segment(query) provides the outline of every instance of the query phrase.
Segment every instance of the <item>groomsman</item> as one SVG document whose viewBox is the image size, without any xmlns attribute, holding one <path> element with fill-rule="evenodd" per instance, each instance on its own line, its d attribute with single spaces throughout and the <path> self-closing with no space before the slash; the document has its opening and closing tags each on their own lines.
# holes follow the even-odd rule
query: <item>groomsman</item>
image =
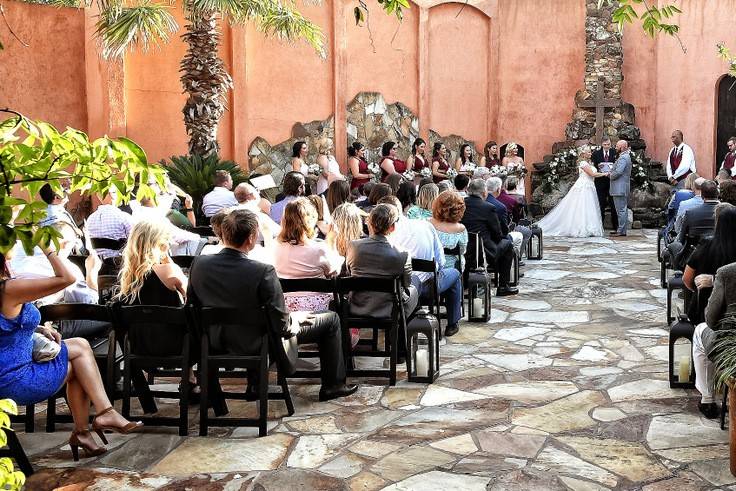
<svg viewBox="0 0 736 491">
<path fill-rule="evenodd" d="M 608 207 L 611 210 L 612 224 L 614 230 L 618 230 L 618 219 L 613 200 L 610 194 L 610 176 L 604 176 L 595 178 L 595 183 L 601 214 L 601 218 L 605 223 L 605 214 Z M 611 148 L 612 144 L 610 138 L 604 137 L 601 143 L 602 148 L 592 153 L 592 160 L 599 172 L 606 173 L 610 173 L 612 166 L 616 159 L 615 151 Z"/>
<path fill-rule="evenodd" d="M 666 164 L 666 171 L 669 182 L 679 190 L 684 186 L 684 180 L 692 173 L 696 171 L 696 165 L 694 153 L 691 147 L 683 142 L 684 138 L 681 130 L 674 130 L 671 138 L 674 146 L 670 151 Z"/>
<path fill-rule="evenodd" d="M 729 172 L 732 177 L 736 176 L 736 136 L 731 136 L 727 142 L 728 150 L 729 150 L 724 159 L 721 165 L 720 170 L 725 170 Z"/>
</svg>

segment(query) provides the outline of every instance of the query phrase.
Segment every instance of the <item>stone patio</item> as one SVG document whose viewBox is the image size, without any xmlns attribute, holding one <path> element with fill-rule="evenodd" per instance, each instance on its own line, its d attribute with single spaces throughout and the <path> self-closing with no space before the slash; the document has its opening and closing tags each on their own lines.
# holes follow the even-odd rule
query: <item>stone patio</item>
<svg viewBox="0 0 736 491">
<path fill-rule="evenodd" d="M 642 489 L 646 491 L 736 489 L 728 464 L 728 433 L 699 416 L 695 391 L 670 390 L 667 381 L 667 332 L 665 324 L 665 291 L 659 288 L 655 231 L 639 231 L 625 240 L 548 240 L 543 261 L 528 261 L 519 296 L 494 300 L 493 317 L 487 325 L 463 323 L 459 333 L 442 346 L 441 378 L 431 386 L 407 383 L 403 371 L 396 387 L 364 383 L 355 396 L 327 403 L 316 403 L 318 386 L 302 379 L 289 382 L 296 404 L 296 416 L 286 418 L 283 403 L 271 404 L 273 418 L 269 436 L 256 439 L 254 429 L 213 429 L 209 438 L 179 437 L 174 429 L 150 428 L 135 436 L 112 435 L 107 455 L 72 463 L 66 428 L 51 434 L 41 433 L 19 435 L 39 472 L 27 481 L 29 490 L 63 489 L 260 490 L 306 489 L 399 490 L 569 490 Z M 254 403 L 230 403 L 234 414 L 254 412 Z M 193 407 L 191 434 L 197 434 Z M 162 411 L 174 413 L 177 407 L 168 404 Z"/>
</svg>

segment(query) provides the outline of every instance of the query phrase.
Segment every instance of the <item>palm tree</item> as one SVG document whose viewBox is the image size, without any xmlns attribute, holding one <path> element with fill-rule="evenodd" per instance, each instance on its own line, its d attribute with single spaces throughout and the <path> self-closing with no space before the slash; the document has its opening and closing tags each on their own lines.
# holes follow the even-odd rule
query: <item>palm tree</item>
<svg viewBox="0 0 736 491">
<path fill-rule="evenodd" d="M 253 21 L 262 31 L 290 41 L 301 39 L 309 43 L 320 55 L 324 55 L 324 37 L 319 27 L 303 17 L 290 2 L 275 0 L 182 0 L 182 6 L 187 24 L 181 37 L 188 45 L 187 52 L 180 64 L 181 82 L 187 97 L 183 112 L 186 130 L 189 137 L 189 154 L 205 157 L 218 153 L 217 132 L 218 123 L 226 108 L 226 95 L 232 84 L 232 80 L 218 54 L 220 39 L 220 22 L 228 22 L 235 25 Z M 145 50 L 152 44 L 167 42 L 178 29 L 169 5 L 154 3 L 150 0 L 139 0 L 136 5 L 123 4 L 121 0 L 97 0 L 100 16 L 96 29 L 97 36 L 102 40 L 103 56 L 109 58 L 122 56 L 126 51 L 137 45 Z"/>
</svg>

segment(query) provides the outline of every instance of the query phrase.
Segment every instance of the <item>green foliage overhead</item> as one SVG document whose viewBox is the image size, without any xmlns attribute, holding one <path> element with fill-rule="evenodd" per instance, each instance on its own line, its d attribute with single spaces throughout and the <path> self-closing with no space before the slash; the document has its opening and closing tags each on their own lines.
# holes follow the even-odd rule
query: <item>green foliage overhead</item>
<svg viewBox="0 0 736 491">
<path fill-rule="evenodd" d="M 247 177 L 235 162 L 227 160 L 220 160 L 219 156 L 215 155 L 204 157 L 197 155 L 190 156 L 172 156 L 170 164 L 162 160 L 161 164 L 165 166 L 171 181 L 192 197 L 194 210 L 196 214 L 201 214 L 201 205 L 203 196 L 213 189 L 214 183 L 214 178 L 216 170 L 225 170 L 229 172 L 233 180 L 233 187 L 242 182 L 247 182 Z"/>
<path fill-rule="evenodd" d="M 31 120 L 14 111 L 0 110 L 15 115 L 0 124 L 0 252 L 5 253 L 19 240 L 29 254 L 35 245 L 46 244 L 57 236 L 52 227 L 37 227 L 38 222 L 45 217 L 46 204 L 37 197 L 40 189 L 47 181 L 57 193 L 62 191 L 62 181 L 70 182 L 70 192 L 79 191 L 84 194 L 104 196 L 112 186 L 118 191 L 118 201 L 128 200 L 138 180 L 142 183 L 138 188 L 137 197 L 155 197 L 155 192 L 147 185 L 154 180 L 164 187 L 163 168 L 149 164 L 142 148 L 127 138 L 101 138 L 91 141 L 84 132 L 71 128 L 61 132 L 48 123 Z"/>
<path fill-rule="evenodd" d="M 22 472 L 16 471 L 11 458 L 0 458 L 0 489 L 3 490 L 13 491 L 22 489 L 25 482 L 25 477 Z M 17 406 L 14 401 L 7 399 L 2 399 L 0 402 L 0 448 L 6 445 L 7 442 L 6 431 L 13 431 L 10 427 L 10 419 L 9 415 L 17 415 Z"/>
</svg>

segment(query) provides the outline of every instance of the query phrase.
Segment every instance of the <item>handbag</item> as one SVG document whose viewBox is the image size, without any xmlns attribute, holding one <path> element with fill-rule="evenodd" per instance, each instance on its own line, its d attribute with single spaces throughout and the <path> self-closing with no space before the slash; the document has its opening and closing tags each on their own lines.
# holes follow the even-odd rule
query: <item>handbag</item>
<svg viewBox="0 0 736 491">
<path fill-rule="evenodd" d="M 32 338 L 33 342 L 32 355 L 33 360 L 40 363 L 52 361 L 61 351 L 61 346 L 57 343 L 38 332 L 34 332 Z"/>
</svg>

